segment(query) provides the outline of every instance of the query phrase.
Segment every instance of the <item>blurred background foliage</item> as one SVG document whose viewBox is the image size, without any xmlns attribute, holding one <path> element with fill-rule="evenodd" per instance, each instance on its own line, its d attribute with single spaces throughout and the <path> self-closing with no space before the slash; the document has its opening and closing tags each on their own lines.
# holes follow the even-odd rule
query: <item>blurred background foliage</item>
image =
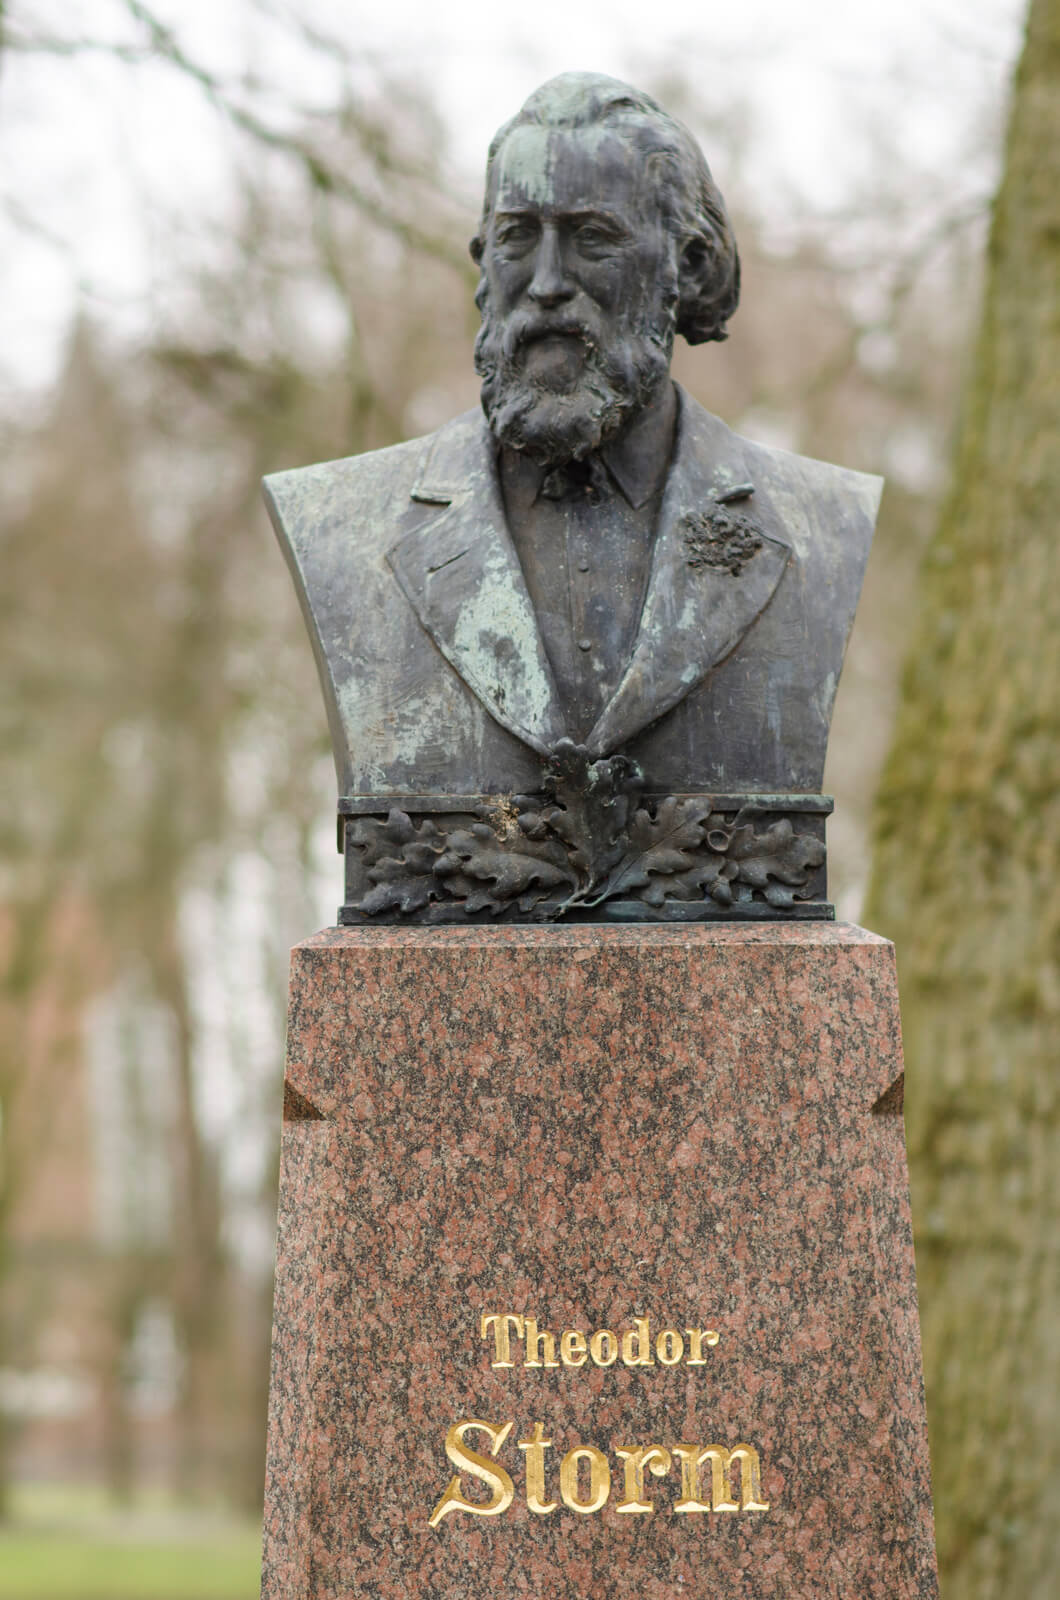
<svg viewBox="0 0 1060 1600">
<path fill-rule="evenodd" d="M 873 882 L 865 915 L 897 944 L 910 1086 L 907 1114 L 941 1566 L 952 1596 L 1021 1596 L 1044 1600 L 1060 1591 L 1060 882 L 1060 559 L 1055 522 L 1060 483 L 1060 0 L 1032 0 L 1025 48 L 1014 86 L 1003 177 L 994 207 L 980 320 L 962 406 L 949 489 L 923 566 L 898 720 L 878 799 Z"/>
<path fill-rule="evenodd" d="M 151 195 L 148 303 L 134 321 L 88 281 L 74 302 L 57 376 L 45 386 L 8 381 L 0 398 L 5 485 L 0 518 L 0 1596 L 250 1596 L 256 1584 L 254 1540 L 236 1520 L 260 1516 L 287 948 L 332 916 L 339 890 L 329 746 L 304 627 L 258 501 L 261 473 L 412 437 L 478 401 L 471 361 L 475 178 L 454 170 L 444 116 L 425 86 L 359 48 L 349 14 L 331 7 L 329 29 L 267 0 L 245 8 L 246 61 L 265 23 L 329 88 L 306 106 L 253 65 L 223 72 L 184 42 L 175 14 L 125 0 L 68 10 L 26 0 L 0 8 L 0 88 L 25 71 L 77 75 L 102 55 L 130 75 L 170 73 L 202 102 L 229 188 L 222 228 Z M 752 436 L 889 477 L 879 532 L 837 709 L 827 786 L 836 796 L 833 885 L 842 915 L 861 914 L 874 798 L 914 623 L 915 643 L 883 796 L 870 917 L 899 943 L 911 1063 L 910 1120 L 940 1541 L 948 1600 L 1052 1596 L 1057 1582 L 1059 1303 L 1055 1073 L 1060 962 L 1057 903 L 1057 570 L 1042 436 L 1055 400 L 1056 295 L 1058 0 L 1038 0 L 1017 97 L 1003 220 L 995 224 L 980 339 L 982 262 L 1005 116 L 993 62 L 962 109 L 959 165 L 916 165 L 895 129 L 916 78 L 895 74 L 891 119 L 852 127 L 861 177 L 841 208 L 764 190 L 754 156 L 760 112 L 735 75 L 706 94 L 685 58 L 628 71 L 699 132 L 733 213 L 745 266 L 744 301 L 727 346 L 677 354 L 675 373 L 706 405 Z M 8 238 L 78 264 L 78 246 L 14 191 L 3 200 Z M 966 395 L 954 479 L 948 470 L 960 395 Z M 953 23 L 947 49 L 977 49 Z"/>
</svg>

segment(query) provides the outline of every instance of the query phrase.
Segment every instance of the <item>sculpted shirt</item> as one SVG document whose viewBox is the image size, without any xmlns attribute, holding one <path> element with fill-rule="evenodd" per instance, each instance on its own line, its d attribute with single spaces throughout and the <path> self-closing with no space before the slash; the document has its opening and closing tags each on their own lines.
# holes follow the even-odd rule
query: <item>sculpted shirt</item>
<svg viewBox="0 0 1060 1600">
<path fill-rule="evenodd" d="M 629 433 L 588 460 L 549 472 L 517 451 L 500 450 L 499 472 L 507 519 L 573 738 L 584 741 L 621 678 L 635 641 L 650 572 L 659 511 L 674 439 L 670 414 L 643 416 Z"/>
</svg>

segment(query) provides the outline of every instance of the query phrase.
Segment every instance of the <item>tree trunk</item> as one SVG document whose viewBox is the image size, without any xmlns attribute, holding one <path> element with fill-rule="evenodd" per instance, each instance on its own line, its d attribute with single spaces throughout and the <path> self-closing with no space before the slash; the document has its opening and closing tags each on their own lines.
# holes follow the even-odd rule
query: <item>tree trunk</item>
<svg viewBox="0 0 1060 1600">
<path fill-rule="evenodd" d="M 867 919 L 898 944 L 909 1077 L 907 1108 L 941 1572 L 947 1600 L 1047 1600 L 1056 1594 L 1060 1561 L 1060 616 L 1060 455 L 1055 434 L 1060 386 L 1060 0 L 1032 0 L 1023 57 L 1015 81 L 1004 171 L 992 225 L 981 329 L 956 448 L 954 484 L 925 565 L 919 623 L 878 808 L 876 853 Z"/>
<path fill-rule="evenodd" d="M 216 1489 L 216 1465 L 211 1458 L 210 1440 L 211 1380 L 223 1268 L 220 1240 L 220 1211 L 215 1164 L 201 1128 L 194 1083 L 194 1034 L 185 967 L 177 934 L 177 913 L 174 901 L 160 916 L 156 948 L 149 952 L 157 992 L 171 1013 L 175 1031 L 176 1118 L 173 1133 L 173 1172 L 176 1209 L 172 1301 L 183 1360 L 177 1407 L 176 1491 L 182 1499 L 202 1502 Z"/>
<path fill-rule="evenodd" d="M 101 1464 L 103 1480 L 112 1501 L 118 1506 L 127 1507 L 132 1503 L 137 1485 L 134 1426 L 128 1403 L 127 1368 L 129 1350 L 135 1327 L 141 1289 L 136 1284 L 126 1262 L 117 1265 L 117 1281 L 108 1299 L 107 1334 L 108 1343 L 99 1373 L 102 1426 Z"/>
</svg>

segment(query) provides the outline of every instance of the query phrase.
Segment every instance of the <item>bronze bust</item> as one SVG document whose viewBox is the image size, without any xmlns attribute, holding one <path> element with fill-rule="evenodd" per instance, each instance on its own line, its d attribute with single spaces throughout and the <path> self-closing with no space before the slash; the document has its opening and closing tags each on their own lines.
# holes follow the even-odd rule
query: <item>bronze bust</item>
<svg viewBox="0 0 1060 1600">
<path fill-rule="evenodd" d="M 648 96 L 602 75 L 566 74 L 539 88 L 491 144 L 481 225 L 470 249 L 481 270 L 476 367 L 482 378 L 482 411 L 460 416 L 425 439 L 267 478 L 266 500 L 297 585 L 317 657 L 335 749 L 348 880 L 343 922 L 826 916 L 824 821 L 832 803 L 819 793 L 833 701 L 873 531 L 881 480 L 759 445 L 736 435 L 670 381 L 672 339 L 721 340 L 739 297 L 739 256 L 722 200 L 694 138 Z"/>
</svg>

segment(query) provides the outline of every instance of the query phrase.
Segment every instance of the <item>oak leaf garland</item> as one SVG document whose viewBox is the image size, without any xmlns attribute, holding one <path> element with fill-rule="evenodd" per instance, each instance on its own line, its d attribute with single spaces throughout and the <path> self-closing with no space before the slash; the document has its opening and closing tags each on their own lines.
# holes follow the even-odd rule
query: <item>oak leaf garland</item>
<svg viewBox="0 0 1060 1600">
<path fill-rule="evenodd" d="M 489 820 L 414 818 L 394 807 L 385 820 L 364 816 L 347 824 L 349 841 L 361 852 L 369 889 L 358 906 L 366 916 L 428 914 L 431 904 L 458 904 L 465 915 L 501 915 L 513 909 L 550 920 L 624 896 L 658 908 L 666 903 L 711 900 L 724 907 L 759 896 L 776 909 L 788 909 L 804 896 L 812 872 L 823 864 L 826 848 L 814 835 L 796 832 L 787 818 L 755 832 L 755 807 L 746 807 L 734 819 L 711 811 L 709 799 L 689 795 L 643 803 L 644 779 L 637 764 L 621 756 L 593 762 L 583 747 L 564 740 L 546 763 L 540 795 L 516 797 L 488 812 Z"/>
</svg>

